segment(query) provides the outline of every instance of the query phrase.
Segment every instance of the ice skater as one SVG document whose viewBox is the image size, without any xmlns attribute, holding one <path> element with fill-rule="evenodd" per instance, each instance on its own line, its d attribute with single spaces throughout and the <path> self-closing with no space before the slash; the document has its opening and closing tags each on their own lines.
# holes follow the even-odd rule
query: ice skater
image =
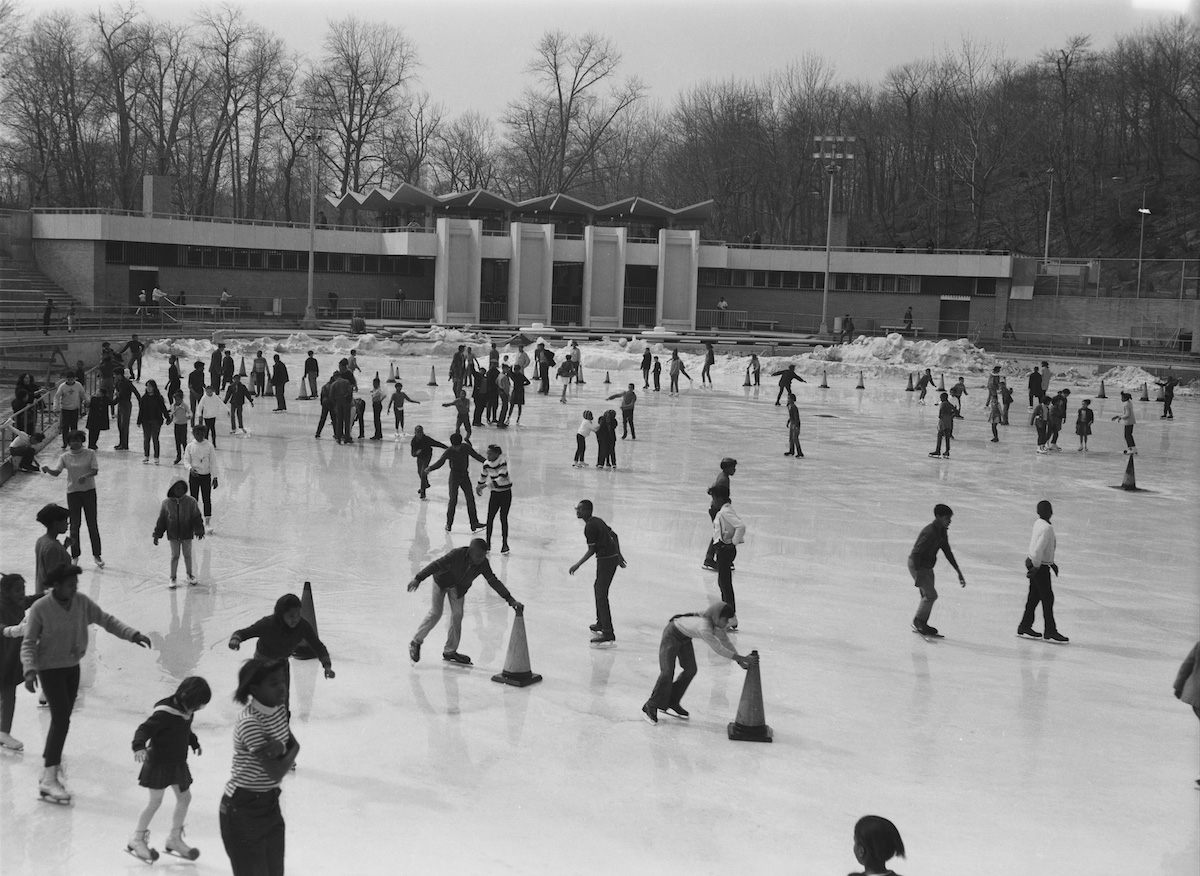
<svg viewBox="0 0 1200 876">
<path fill-rule="evenodd" d="M 1038 519 L 1034 522 L 1029 549 L 1025 560 L 1026 576 L 1029 580 L 1029 589 L 1025 609 L 1017 631 L 1019 637 L 1041 639 L 1058 643 L 1066 643 L 1070 640 L 1058 632 L 1054 615 L 1054 596 L 1051 580 L 1051 571 L 1056 577 L 1060 572 L 1055 562 L 1056 536 L 1051 523 L 1053 509 L 1049 500 L 1040 500 L 1036 507 Z M 1035 611 L 1039 603 L 1043 606 L 1044 634 L 1037 633 L 1033 628 Z"/>
<path fill-rule="evenodd" d="M 438 460 L 426 469 L 426 475 L 449 463 L 449 495 L 445 531 L 452 532 L 459 492 L 463 494 L 468 513 L 471 532 L 485 528 L 478 519 L 469 470 L 469 462 L 473 458 L 482 463 L 487 460 L 456 432 L 450 435 L 450 447 L 446 448 Z"/>
<path fill-rule="evenodd" d="M 224 413 L 224 406 L 214 387 L 208 386 L 203 397 L 199 401 L 195 414 L 198 425 L 203 424 L 207 429 L 207 436 L 213 447 L 217 447 L 216 425 L 219 418 Z"/>
<path fill-rule="evenodd" d="M 1200 642 L 1196 643 L 1182 663 L 1179 669 L 1173 686 L 1175 698 L 1192 707 L 1194 714 L 1200 719 Z M 1200 790 L 1200 779 L 1196 779 L 1196 786 Z"/>
<path fill-rule="evenodd" d="M 270 376 L 270 382 L 274 389 L 276 407 L 272 412 L 282 412 L 287 410 L 285 391 L 289 380 L 289 374 L 286 366 L 279 354 L 273 354 L 274 364 Z"/>
<path fill-rule="evenodd" d="M 905 857 L 905 846 L 895 825 L 888 819 L 873 815 L 868 815 L 859 819 L 854 828 L 854 853 L 857 860 L 864 869 L 860 872 L 848 876 L 897 876 L 887 867 L 887 862 L 894 857 Z"/>
<path fill-rule="evenodd" d="M 1136 423 L 1132 400 L 1132 396 L 1129 392 L 1121 391 L 1120 396 L 1122 404 L 1122 413 L 1113 417 L 1113 421 L 1120 421 L 1123 426 L 1123 431 L 1126 447 L 1123 453 L 1127 455 L 1137 455 L 1137 450 L 1133 435 L 1133 430 Z"/>
<path fill-rule="evenodd" d="M 746 371 L 746 376 L 747 384 L 751 384 L 756 387 L 760 386 L 761 372 L 761 366 L 757 354 L 752 353 Z"/>
<path fill-rule="evenodd" d="M 45 532 L 37 538 L 34 548 L 35 556 L 35 596 L 41 596 L 47 588 L 46 582 L 50 573 L 60 567 L 73 565 L 73 559 L 66 546 L 58 540 L 58 536 L 68 532 L 70 513 L 68 509 L 53 503 L 42 506 L 35 516 L 35 520 L 45 528 Z"/>
<path fill-rule="evenodd" d="M 657 355 L 654 359 L 652 372 L 653 380 L 653 391 L 658 393 L 661 389 L 661 381 L 662 365 Z"/>
<path fill-rule="evenodd" d="M 795 395 L 789 391 L 787 398 L 787 408 L 788 418 L 787 422 L 788 434 L 788 451 L 783 455 L 798 458 L 804 458 L 800 442 L 801 422 Z"/>
<path fill-rule="evenodd" d="M 24 577 L 18 574 L 0 574 L 0 749 L 19 753 L 24 750 L 24 742 L 11 735 L 15 712 L 17 687 L 23 682 L 20 654 L 23 638 L 26 629 L 25 620 L 28 608 L 38 599 L 38 595 L 26 595 Z"/>
<path fill-rule="evenodd" d="M 188 585 L 195 586 L 198 582 L 193 572 L 192 549 L 192 539 L 203 539 L 205 535 L 204 523 L 200 508 L 195 499 L 188 494 L 188 483 L 180 478 L 167 490 L 167 497 L 162 503 L 152 534 L 153 543 L 156 547 L 165 534 L 170 546 L 170 567 L 169 590 L 177 587 L 177 573 L 180 554 L 183 555 Z"/>
<path fill-rule="evenodd" d="M 586 456 L 587 435 L 597 433 L 598 427 L 593 421 L 593 413 L 589 410 L 584 410 L 581 421 L 576 433 L 576 448 L 572 467 L 586 467 Z"/>
<path fill-rule="evenodd" d="M 520 425 L 521 416 L 525 405 L 525 387 L 530 385 L 530 380 L 524 374 L 524 369 L 518 365 L 512 369 L 511 376 L 512 388 L 511 392 L 509 418 L 511 420 L 515 412 L 515 424 Z"/>
<path fill-rule="evenodd" d="M 227 388 L 224 400 L 229 409 L 231 428 L 230 435 L 240 434 L 244 436 L 248 434 L 244 426 L 244 406 L 248 402 L 250 406 L 254 407 L 253 395 L 242 382 L 241 375 L 235 374 Z"/>
<path fill-rule="evenodd" d="M 470 438 L 472 434 L 472 425 L 470 413 L 470 402 L 467 398 L 465 390 L 459 390 L 456 396 L 452 401 L 442 404 L 442 407 L 453 407 L 456 412 L 456 420 L 453 434 L 459 434 L 460 430 L 465 431 L 466 437 Z M 400 414 L 400 421 L 402 425 L 403 418 L 401 409 Z"/>
<path fill-rule="evenodd" d="M 796 366 L 790 363 L 786 368 L 773 372 L 771 376 L 779 378 L 779 389 L 775 403 L 779 407 L 781 399 L 788 393 L 791 392 L 791 385 L 794 380 L 803 383 L 807 382 L 795 371 Z"/>
<path fill-rule="evenodd" d="M 581 499 L 575 507 L 576 517 L 584 522 L 584 535 L 588 548 L 584 555 L 568 570 L 571 576 L 591 557 L 596 557 L 596 572 L 594 584 L 594 596 L 597 620 L 588 628 L 596 635 L 590 640 L 593 645 L 616 641 L 609 600 L 609 590 L 617 569 L 626 565 L 619 546 L 619 539 L 614 531 L 600 518 L 593 515 L 594 505 L 589 499 Z"/>
<path fill-rule="evenodd" d="M 1000 402 L 998 396 L 992 396 L 989 407 L 988 420 L 992 434 L 991 443 L 999 443 L 998 428 L 1002 421 L 1002 415 Z"/>
<path fill-rule="evenodd" d="M 62 785 L 61 759 L 80 682 L 80 663 L 87 650 L 90 624 L 99 625 L 112 635 L 146 648 L 151 648 L 151 639 L 102 610 L 96 603 L 78 591 L 78 578 L 82 571 L 77 565 L 57 568 L 47 576 L 47 594 L 36 601 L 28 611 L 21 652 L 24 682 L 28 691 L 35 692 L 40 684 L 50 709 L 50 723 L 43 752 L 44 769 L 39 784 L 39 796 L 48 802 L 64 804 L 71 802 L 71 795 Z"/>
<path fill-rule="evenodd" d="M 67 505 L 70 515 L 70 550 L 74 560 L 81 555 L 80 536 L 81 517 L 86 520 L 94 562 L 100 568 L 104 567 L 101 551 L 102 545 L 98 522 L 97 497 L 95 478 L 99 473 L 98 460 L 95 449 L 84 449 L 84 433 L 76 429 L 66 434 L 68 450 L 60 455 L 56 468 L 43 466 L 42 472 L 56 477 L 65 470 L 67 474 Z"/>
<path fill-rule="evenodd" d="M 407 586 L 407 592 L 415 592 L 426 578 L 433 578 L 431 609 L 422 621 L 409 645 L 409 656 L 413 663 L 419 662 L 422 643 L 441 618 L 446 598 L 450 601 L 451 617 L 442 656 L 444 661 L 471 666 L 471 658 L 457 650 L 461 639 L 461 629 L 465 597 L 476 577 L 482 575 L 490 586 L 519 616 L 525 607 L 516 600 L 494 573 L 487 558 L 487 544 L 482 538 L 474 538 L 467 547 L 456 548 L 430 563 L 414 576 Z"/>
<path fill-rule="evenodd" d="M 729 620 L 728 628 L 732 633 L 738 630 L 736 599 L 733 586 L 734 561 L 737 555 L 737 545 L 744 543 L 746 527 L 727 497 L 725 503 L 713 519 L 712 542 L 714 546 L 714 558 L 717 569 L 719 591 L 722 599 L 733 613 Z"/>
<path fill-rule="evenodd" d="M 950 444 L 953 437 L 954 419 L 957 414 L 957 408 L 949 401 L 947 392 L 941 392 L 938 418 L 937 443 L 934 451 L 928 454 L 933 458 L 940 457 L 946 459 L 950 458 Z M 945 450 L 943 454 L 942 450 L 943 440 L 945 441 Z"/>
<path fill-rule="evenodd" d="M 1039 399 L 1033 408 L 1032 421 L 1036 431 L 1038 444 L 1037 452 L 1043 454 L 1049 452 L 1048 442 L 1050 431 L 1050 422 L 1052 414 L 1049 403 Z"/>
<path fill-rule="evenodd" d="M 641 359 L 640 368 L 643 378 L 643 388 L 648 390 L 650 386 L 649 381 L 652 364 L 652 354 L 648 345 L 644 350 Z"/>
<path fill-rule="evenodd" d="M 1162 388 L 1162 396 L 1163 412 L 1160 418 L 1165 419 L 1173 419 L 1173 408 L 1172 408 L 1175 389 L 1179 382 L 1172 374 L 1169 373 L 1165 379 L 1156 381 L 1156 384 Z"/>
<path fill-rule="evenodd" d="M 1007 384 L 1005 379 L 1001 377 L 1000 384 L 1000 392 L 1002 403 L 1002 416 L 1001 425 L 1009 426 L 1009 411 L 1013 401 L 1013 391 Z"/>
<path fill-rule="evenodd" d="M 1001 365 L 995 365 L 987 381 L 987 396 L 983 407 L 990 409 L 991 404 L 999 399 L 1000 381 L 1000 377 Z"/>
<path fill-rule="evenodd" d="M 255 357 L 252 362 L 251 375 L 252 373 L 252 386 L 254 393 L 257 397 L 262 397 L 266 395 L 268 364 L 262 350 L 258 350 Z"/>
<path fill-rule="evenodd" d="M 151 863 L 158 859 L 158 851 L 149 846 L 149 825 L 161 806 L 166 788 L 173 789 L 176 801 L 172 819 L 172 827 L 164 846 L 168 853 L 187 860 L 196 860 L 201 852 L 184 841 L 183 833 L 192 797 L 190 789 L 193 781 L 187 762 L 189 748 L 197 755 L 203 753 L 199 741 L 192 729 L 193 716 L 211 701 L 211 689 L 206 680 L 198 675 L 183 678 L 174 695 L 156 702 L 153 714 L 136 729 L 132 744 L 135 761 L 142 764 L 138 784 L 149 790 L 149 801 L 139 817 L 132 837 L 125 850 L 138 859 Z"/>
<path fill-rule="evenodd" d="M 626 391 L 607 396 L 607 400 L 621 399 L 620 409 L 621 413 L 622 429 L 621 439 L 631 438 L 636 441 L 636 432 L 634 424 L 634 413 L 637 397 L 635 390 L 635 384 L 630 382 Z"/>
<path fill-rule="evenodd" d="M 382 417 L 385 394 L 381 387 L 381 381 L 379 377 L 372 378 L 372 389 L 370 394 L 372 411 L 373 425 L 373 433 L 370 440 L 375 441 L 382 441 Z"/>
<path fill-rule="evenodd" d="M 569 354 L 566 354 L 557 371 L 556 375 L 556 379 L 562 388 L 560 399 L 560 403 L 567 404 L 567 390 L 573 380 L 574 372 L 574 363 Z"/>
<path fill-rule="evenodd" d="M 219 805 L 219 821 L 222 840 L 234 874 L 269 874 L 279 876 L 283 875 L 286 825 L 279 805 L 280 783 L 294 765 L 300 746 L 290 727 L 290 712 L 286 705 L 288 690 L 287 664 L 281 661 L 248 660 L 240 667 L 234 701 L 244 706 L 234 726 L 232 772 Z"/>
<path fill-rule="evenodd" d="M 928 391 L 933 382 L 932 374 L 930 369 L 926 368 L 924 372 L 919 377 L 916 385 L 916 389 L 919 393 L 918 400 L 918 404 L 924 404 L 926 397 Z"/>
<path fill-rule="evenodd" d="M 426 500 L 426 492 L 430 486 L 427 475 L 427 469 L 431 461 L 434 448 L 446 449 L 446 445 L 426 435 L 421 425 L 414 426 L 414 432 L 410 444 L 411 455 L 415 458 L 419 480 L 418 495 L 422 500 Z"/>
<path fill-rule="evenodd" d="M 218 488 L 217 460 L 216 449 L 207 439 L 208 433 L 206 426 L 198 425 L 193 428 L 193 439 L 184 450 L 184 463 L 188 472 L 188 482 L 191 496 L 202 501 L 204 524 L 209 534 L 214 534 L 211 521 L 212 513 L 211 492 Z"/>
<path fill-rule="evenodd" d="M 682 699 L 697 671 L 693 639 L 702 639 L 719 655 L 734 661 L 743 669 L 749 669 L 758 659 L 753 656 L 739 654 L 726 632 L 734 611 L 723 602 L 714 602 L 704 611 L 673 615 L 664 628 L 659 647 L 659 664 L 660 672 L 649 698 L 641 709 L 645 718 L 650 724 L 658 724 L 658 711 L 686 721 L 691 715 L 682 705 Z M 681 670 L 677 678 L 673 672 L 677 661 Z"/>
<path fill-rule="evenodd" d="M 610 409 L 601 414 L 596 431 L 598 454 L 596 468 L 602 468 L 616 470 L 617 466 L 615 451 L 617 438 L 616 433 L 616 412 Z"/>
<path fill-rule="evenodd" d="M 500 519 L 502 540 L 501 553 L 507 555 L 509 551 L 508 537 L 509 531 L 508 519 L 512 501 L 512 485 L 506 457 L 499 445 L 492 444 L 486 448 L 486 457 L 476 489 L 476 495 L 481 496 L 485 487 L 490 487 L 490 491 L 486 525 L 486 539 L 487 549 L 491 551 L 494 520 L 498 515 Z"/>
<path fill-rule="evenodd" d="M 714 520 L 718 512 L 731 497 L 730 484 L 730 478 L 736 475 L 737 460 L 731 457 L 724 457 L 720 463 L 720 470 L 714 481 L 707 490 L 710 500 L 708 511 L 710 520 Z M 703 570 L 718 572 L 715 560 L 715 542 L 710 539 L 702 565 Z"/>
<path fill-rule="evenodd" d="M 290 658 L 299 645 L 306 643 L 321 663 L 325 679 L 334 679 L 336 674 L 332 667 L 329 651 L 312 626 L 302 615 L 302 603 L 300 597 L 288 592 L 277 599 L 272 614 L 261 618 L 249 626 L 234 632 L 229 639 L 228 646 L 231 650 L 239 650 L 243 641 L 257 639 L 254 660 L 280 661 L 284 666 L 290 690 Z"/>
<path fill-rule="evenodd" d="M 707 385 L 711 390 L 712 386 L 711 369 L 715 362 L 715 354 L 712 342 L 705 342 L 705 356 L 702 368 L 702 386 Z"/>
<path fill-rule="evenodd" d="M 189 407 L 191 414 L 191 425 L 196 425 L 196 410 L 200 401 L 204 397 L 206 384 L 204 370 L 204 365 L 202 361 L 196 361 L 192 370 L 188 376 L 187 381 L 189 396 Z"/>
<path fill-rule="evenodd" d="M 1090 399 L 1084 399 L 1077 413 L 1075 431 L 1079 439 L 1079 445 L 1077 452 L 1088 452 L 1088 438 L 1091 434 L 1094 421 L 1094 413 L 1090 406 Z"/>
<path fill-rule="evenodd" d="M 679 394 L 679 379 L 680 375 L 686 377 L 690 383 L 694 382 L 688 373 L 684 364 L 679 355 L 678 350 L 672 350 L 672 354 L 669 363 L 669 371 L 670 381 L 669 394 Z"/>
<path fill-rule="evenodd" d="M 306 399 L 318 397 L 318 379 L 320 371 L 318 362 L 313 350 L 309 350 L 303 365 L 303 369 L 301 381 L 301 391 L 306 393 L 299 398 Z M 305 392 L 305 383 L 307 383 L 307 391 Z"/>
<path fill-rule="evenodd" d="M 917 611 L 912 622 L 913 631 L 928 637 L 941 637 L 937 629 L 928 624 L 933 605 L 938 597 L 935 586 L 934 567 L 940 550 L 958 575 L 959 585 L 965 589 L 966 581 L 950 547 L 947 533 L 953 517 L 953 510 L 945 504 L 937 504 L 934 509 L 934 520 L 921 530 L 908 559 L 908 568 L 921 597 Z"/>
<path fill-rule="evenodd" d="M 1050 402 L 1050 421 L 1048 449 L 1055 451 L 1062 451 L 1058 443 L 1058 438 L 1061 432 L 1062 426 L 1066 419 L 1067 413 L 1068 398 L 1071 391 L 1066 387 L 1057 392 Z"/>
<path fill-rule="evenodd" d="M 949 392 L 953 399 L 956 410 L 955 414 L 957 418 L 962 418 L 962 398 L 969 394 L 966 388 L 964 379 L 961 375 L 957 382 L 953 384 Z"/>
</svg>

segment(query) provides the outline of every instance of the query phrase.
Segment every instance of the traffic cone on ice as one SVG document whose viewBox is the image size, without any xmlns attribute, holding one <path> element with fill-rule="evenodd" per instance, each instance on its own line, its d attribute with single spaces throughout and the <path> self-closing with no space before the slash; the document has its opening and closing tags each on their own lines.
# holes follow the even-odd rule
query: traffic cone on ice
<svg viewBox="0 0 1200 876">
<path fill-rule="evenodd" d="M 604 382 L 607 385 L 611 383 L 609 373 L 607 370 Z"/>
<path fill-rule="evenodd" d="M 1100 388 L 1096 398 L 1104 399 L 1108 397 L 1105 392 L 1105 383 L 1103 379 L 1100 382 Z"/>
<path fill-rule="evenodd" d="M 1156 390 L 1156 394 L 1155 403 L 1161 403 L 1164 401 L 1164 397 L 1163 393 L 1164 391 L 1162 386 L 1158 386 L 1160 387 Z"/>
<path fill-rule="evenodd" d="M 430 379 L 427 384 L 427 386 L 437 386 L 435 366 L 431 366 L 431 375 Z"/>
<path fill-rule="evenodd" d="M 308 622 L 315 635 L 317 632 L 317 627 L 311 582 L 305 580 L 301 600 L 301 617 Z M 301 660 L 315 659 L 318 655 L 308 642 L 304 640 L 293 650 L 292 656 Z"/>
<path fill-rule="evenodd" d="M 863 377 L 863 373 L 860 369 L 860 374 L 859 378 L 858 383 L 855 388 L 858 389 L 865 389 L 864 381 Z"/>
<path fill-rule="evenodd" d="M 938 391 L 941 392 L 946 390 L 944 378 L 944 373 L 941 373 L 939 377 L 939 382 Z"/>
<path fill-rule="evenodd" d="M 752 384 L 750 378 L 750 372 L 747 368 L 745 375 L 744 384 L 741 386 L 746 387 L 750 387 Z"/>
<path fill-rule="evenodd" d="M 738 741 L 752 741 L 769 743 L 773 741 L 773 731 L 765 722 L 758 654 L 756 650 L 751 652 L 752 663 L 746 672 L 746 676 L 735 720 L 727 725 L 728 739 Z"/>
<path fill-rule="evenodd" d="M 377 369 L 375 376 L 375 380 L 380 380 L 380 373 Z"/>
<path fill-rule="evenodd" d="M 492 677 L 492 681 L 519 687 L 525 687 L 542 681 L 542 676 L 531 671 L 523 611 L 519 610 L 515 615 L 504 668 L 502 672 Z"/>
<path fill-rule="evenodd" d="M 1137 491 L 1134 461 L 1132 455 L 1128 460 L 1125 472 L 1121 484 L 1121 488 L 1128 491 Z"/>
<path fill-rule="evenodd" d="M 247 372 L 244 355 L 241 359 L 238 375 L 244 378 L 247 377 Z"/>
<path fill-rule="evenodd" d="M 823 372 L 822 383 L 817 387 L 823 389 L 828 389 L 829 387 L 827 380 L 827 374 L 825 370 Z"/>
<path fill-rule="evenodd" d="M 1147 383 L 1143 383 L 1141 398 L 1140 396 L 1140 401 L 1149 401 L 1148 387 Z"/>
<path fill-rule="evenodd" d="M 913 377 L 913 373 L 909 373 L 908 378 L 908 383 L 905 392 L 914 392 L 915 390 Z"/>
</svg>

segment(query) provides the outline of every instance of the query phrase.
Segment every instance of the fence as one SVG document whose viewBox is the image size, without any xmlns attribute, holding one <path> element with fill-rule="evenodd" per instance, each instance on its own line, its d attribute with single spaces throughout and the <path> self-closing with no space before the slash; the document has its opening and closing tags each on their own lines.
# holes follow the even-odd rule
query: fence
<svg viewBox="0 0 1200 876">
<path fill-rule="evenodd" d="M 577 326 L 581 324 L 582 318 L 582 305 L 571 305 L 551 304 L 551 325 L 556 326 Z"/>
<path fill-rule="evenodd" d="M 379 301 L 379 317 L 383 319 L 392 319 L 424 321 L 433 319 L 434 304 L 433 300 L 414 300 L 384 299 Z"/>
<path fill-rule="evenodd" d="M 1200 259 L 1119 259 L 1099 258 L 1095 259 L 1054 259 L 1038 263 L 1036 293 L 1078 297 L 1193 300 L 1200 297 Z"/>
<path fill-rule="evenodd" d="M 483 323 L 505 323 L 507 320 L 508 303 L 503 301 L 480 301 L 480 321 Z"/>
<path fill-rule="evenodd" d="M 53 397 L 57 387 L 57 381 L 50 380 L 40 389 L 37 399 L 32 403 L 13 412 L 12 416 L 0 421 L 0 466 L 11 460 L 10 446 L 14 436 L 11 426 L 30 435 L 41 432 L 47 439 L 36 449 L 39 451 L 51 445 L 60 430 L 61 413 L 53 407 Z M 95 366 L 84 372 L 82 384 L 89 400 L 95 395 L 99 385 L 99 367 Z M 80 411 L 80 425 L 81 429 L 86 418 L 86 411 Z"/>
</svg>

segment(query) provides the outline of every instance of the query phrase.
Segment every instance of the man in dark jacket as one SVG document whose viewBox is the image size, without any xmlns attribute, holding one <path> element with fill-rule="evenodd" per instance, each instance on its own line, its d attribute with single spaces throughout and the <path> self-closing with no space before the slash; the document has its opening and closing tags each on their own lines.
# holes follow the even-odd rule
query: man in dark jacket
<svg viewBox="0 0 1200 876">
<path fill-rule="evenodd" d="M 317 379 L 319 375 L 319 366 L 313 351 L 309 350 L 304 364 L 303 379 L 308 385 L 308 390 L 307 395 L 303 398 L 312 398 L 318 396 Z M 303 384 L 300 390 L 304 391 Z"/>
<path fill-rule="evenodd" d="M 776 407 L 780 405 L 780 400 L 784 397 L 786 393 L 791 392 L 791 385 L 793 381 L 806 382 L 795 370 L 795 364 L 789 364 L 787 368 L 772 373 L 772 377 L 779 377 L 779 389 L 775 403 Z"/>
<path fill-rule="evenodd" d="M 441 618 L 446 597 L 450 600 L 451 618 L 445 646 L 443 650 L 443 660 L 470 666 L 471 658 L 456 651 L 460 641 L 465 596 L 477 576 L 483 575 L 491 588 L 518 614 L 523 613 L 523 605 L 515 599 L 494 573 L 487 559 L 486 541 L 475 537 L 468 547 L 456 548 L 429 564 L 414 576 L 407 586 L 408 592 L 415 592 L 423 580 L 432 576 L 434 583 L 431 608 L 419 626 L 409 647 L 410 659 L 415 663 L 419 661 L 421 644 Z"/>
<path fill-rule="evenodd" d="M 708 510 L 710 520 L 714 520 L 717 514 L 725 504 L 731 500 L 730 491 L 730 477 L 736 474 L 737 460 L 727 456 L 720 461 L 720 472 L 707 491 L 710 496 L 710 506 Z M 703 564 L 704 570 L 714 572 L 718 571 L 715 560 L 716 542 L 710 539 L 710 543 L 707 549 Z"/>
<path fill-rule="evenodd" d="M 478 519 L 472 486 L 472 479 L 468 469 L 471 457 L 482 463 L 486 462 L 485 458 L 473 449 L 470 443 L 464 441 L 461 435 L 456 432 L 450 436 L 450 447 L 446 449 L 438 460 L 426 470 L 426 474 L 436 470 L 444 464 L 449 463 L 449 502 L 447 508 L 446 532 L 451 532 L 454 520 L 459 489 L 464 494 L 470 522 L 470 527 L 473 532 L 485 528 Z"/>
<path fill-rule="evenodd" d="M 132 398 L 137 397 L 140 403 L 141 396 L 131 380 L 126 376 L 123 366 L 117 374 L 114 397 L 111 405 L 116 417 L 119 437 L 119 441 L 114 450 L 129 450 L 129 434 L 132 411 Z"/>
<path fill-rule="evenodd" d="M 222 364 L 224 356 L 225 343 L 218 343 L 217 348 L 211 355 L 208 369 L 210 384 L 213 388 L 214 392 L 219 392 L 221 386 Z"/>
<path fill-rule="evenodd" d="M 1036 401 L 1040 401 L 1043 395 L 1043 391 L 1042 376 L 1036 365 L 1028 378 L 1028 389 L 1029 407 L 1032 411 Z"/>
<path fill-rule="evenodd" d="M 349 444 L 354 442 L 351 435 L 353 392 L 350 382 L 346 380 L 343 372 L 339 371 L 334 376 L 329 386 L 328 396 L 335 438 L 338 444 Z"/>
</svg>

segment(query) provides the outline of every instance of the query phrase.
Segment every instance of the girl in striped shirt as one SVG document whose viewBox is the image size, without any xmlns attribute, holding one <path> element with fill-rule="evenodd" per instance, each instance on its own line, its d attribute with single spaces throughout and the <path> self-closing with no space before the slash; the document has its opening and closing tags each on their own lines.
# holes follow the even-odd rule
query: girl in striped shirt
<svg viewBox="0 0 1200 876">
<path fill-rule="evenodd" d="M 245 705 L 235 724 L 232 774 L 220 803 L 219 817 L 222 839 L 235 876 L 251 876 L 263 873 L 282 874 L 284 869 L 285 823 L 279 806 L 280 782 L 292 767 L 300 746 L 290 730 L 288 709 L 285 704 L 288 687 L 285 662 L 251 659 L 239 671 L 238 686 L 233 700 Z"/>
<path fill-rule="evenodd" d="M 509 474 L 507 461 L 500 446 L 492 444 L 487 447 L 486 458 L 476 489 L 476 494 L 481 496 L 484 488 L 490 484 L 491 490 L 489 501 L 486 527 L 487 547 L 490 552 L 494 520 L 499 514 L 501 525 L 502 541 L 501 554 L 509 554 L 508 535 L 509 530 L 508 517 L 512 499 L 512 485 Z"/>
</svg>

